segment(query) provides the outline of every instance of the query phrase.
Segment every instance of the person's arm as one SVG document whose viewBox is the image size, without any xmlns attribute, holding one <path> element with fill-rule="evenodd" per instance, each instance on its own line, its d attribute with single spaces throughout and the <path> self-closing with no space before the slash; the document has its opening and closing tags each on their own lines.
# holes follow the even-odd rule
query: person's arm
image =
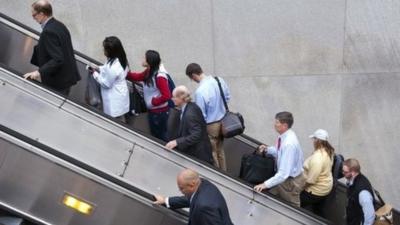
<svg viewBox="0 0 400 225">
<path fill-rule="evenodd" d="M 161 95 L 153 97 L 151 102 L 153 106 L 157 106 L 162 104 L 168 101 L 171 97 L 171 91 L 169 90 L 168 79 L 165 77 L 161 76 L 157 76 L 156 81 L 156 85 L 159 90 Z"/>
<path fill-rule="evenodd" d="M 164 205 L 168 208 L 174 209 L 181 208 L 189 207 L 190 205 L 190 200 L 187 198 L 183 196 L 179 197 L 178 196 L 174 197 L 166 197 L 159 195 L 154 195 L 155 201 L 153 201 L 153 204 L 162 205 Z"/>
<path fill-rule="evenodd" d="M 135 82 L 136 81 L 143 81 L 148 73 L 150 71 L 147 69 L 143 70 L 145 71 L 139 72 L 135 72 L 129 71 L 127 74 L 126 78 L 127 80 Z"/>
<path fill-rule="evenodd" d="M 189 127 L 189 134 L 185 136 L 177 138 L 176 140 L 178 149 L 182 148 L 186 149 L 191 146 L 200 142 L 201 140 L 202 128 L 201 126 L 203 118 L 201 118 L 201 114 L 200 113 L 196 113 L 193 111 L 191 112 L 186 112 L 184 116 L 186 117 L 187 123 Z M 189 106 L 188 104 L 187 107 Z M 188 110 L 190 109 L 185 109 Z"/>
<path fill-rule="evenodd" d="M 194 96 L 194 100 L 197 106 L 201 109 L 202 113 L 203 116 L 206 121 L 207 121 L 207 117 L 206 100 L 204 96 L 196 92 Z"/>
<path fill-rule="evenodd" d="M 175 196 L 177 197 L 172 197 L 166 198 L 166 202 L 165 203 L 167 207 L 173 209 L 186 208 L 190 206 L 190 199 L 184 196 L 179 196 L 181 197 Z"/>
<path fill-rule="evenodd" d="M 277 156 L 277 150 L 275 146 L 268 146 L 266 150 L 267 150 L 265 153 L 265 154 L 269 154 L 276 158 Z"/>
<path fill-rule="evenodd" d="M 294 165 L 295 159 L 295 151 L 294 146 L 290 145 L 287 145 L 282 147 L 280 151 L 282 151 L 281 158 L 279 159 L 280 161 L 277 173 L 272 177 L 266 181 L 264 183 L 266 187 L 268 189 L 280 184 L 284 182 L 289 176 L 292 169 Z"/>
<path fill-rule="evenodd" d="M 48 61 L 43 65 L 38 70 L 41 76 L 55 76 L 57 75 L 57 71 L 59 71 L 63 65 L 65 60 L 64 59 L 63 49 L 61 48 L 60 41 L 57 35 L 58 34 L 56 34 L 52 32 L 46 31 L 41 34 L 41 38 L 43 42 L 43 44 L 46 50 L 50 57 L 49 61 Z"/>
<path fill-rule="evenodd" d="M 362 208 L 364 216 L 364 221 L 363 225 L 373 225 L 375 218 L 375 212 L 373 204 L 373 198 L 370 192 L 366 190 L 362 190 L 359 194 L 359 203 Z"/>
<path fill-rule="evenodd" d="M 110 67 L 109 65 L 105 65 L 100 67 L 99 66 L 100 72 L 100 73 L 95 71 L 93 74 L 93 76 L 95 79 L 103 88 L 108 89 L 112 88 L 113 85 L 117 79 L 120 74 L 124 72 L 122 66 L 113 65 Z"/>
</svg>

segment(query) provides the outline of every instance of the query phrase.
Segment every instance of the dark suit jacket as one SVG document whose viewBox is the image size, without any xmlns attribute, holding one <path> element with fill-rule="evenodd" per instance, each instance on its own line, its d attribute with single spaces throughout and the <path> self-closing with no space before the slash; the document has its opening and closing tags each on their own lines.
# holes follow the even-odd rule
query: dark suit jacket
<svg viewBox="0 0 400 225">
<path fill-rule="evenodd" d="M 212 164 L 213 161 L 211 144 L 207 133 L 207 129 L 205 121 L 203 116 L 201 110 L 195 103 L 189 102 L 185 108 L 180 122 L 177 141 L 177 147 L 178 151 L 191 155 L 201 160 L 208 162 Z"/>
<path fill-rule="evenodd" d="M 175 209 L 179 208 L 190 207 L 189 218 L 189 225 L 233 225 L 233 224 L 230 218 L 229 213 L 224 197 L 215 185 L 206 180 L 201 179 L 201 183 L 197 191 L 194 195 L 192 200 L 190 203 L 190 198 L 184 197 L 169 197 L 169 204 L 171 209 Z"/>
<path fill-rule="evenodd" d="M 34 48 L 31 63 L 39 67 L 39 71 L 41 75 L 42 83 L 56 90 L 63 90 L 70 87 L 75 84 L 80 80 L 80 76 L 77 67 L 72 45 L 70 34 L 66 26 L 52 17 L 45 26 L 40 36 L 39 42 Z"/>
</svg>

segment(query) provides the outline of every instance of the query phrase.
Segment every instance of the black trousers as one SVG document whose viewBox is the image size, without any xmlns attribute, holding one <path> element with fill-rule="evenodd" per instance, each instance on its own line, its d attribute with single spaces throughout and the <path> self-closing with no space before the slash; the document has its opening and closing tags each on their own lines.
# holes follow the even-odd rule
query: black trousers
<svg viewBox="0 0 400 225">
<path fill-rule="evenodd" d="M 58 92 L 67 97 L 69 96 L 70 90 L 71 89 L 69 86 L 68 88 L 62 89 L 57 90 Z"/>
<path fill-rule="evenodd" d="M 311 193 L 304 191 L 302 191 L 300 195 L 300 197 L 301 207 L 311 211 L 317 215 L 323 217 L 324 217 L 323 212 L 324 205 L 326 198 L 327 200 L 328 195 L 324 196 L 320 196 L 314 195 Z"/>
</svg>

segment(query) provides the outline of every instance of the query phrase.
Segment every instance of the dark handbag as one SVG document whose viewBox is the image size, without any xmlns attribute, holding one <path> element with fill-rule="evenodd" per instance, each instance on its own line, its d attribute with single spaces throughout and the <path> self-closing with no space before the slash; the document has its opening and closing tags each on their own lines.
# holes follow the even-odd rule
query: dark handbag
<svg viewBox="0 0 400 225">
<path fill-rule="evenodd" d="M 101 106 L 102 100 L 100 90 L 100 86 L 93 76 L 92 72 L 88 72 L 86 87 L 85 96 L 86 103 L 94 107 L 100 108 Z"/>
<path fill-rule="evenodd" d="M 239 135 L 243 133 L 245 128 L 244 124 L 244 120 L 241 114 L 240 113 L 236 113 L 230 112 L 222 89 L 221 84 L 218 78 L 219 77 L 215 77 L 219 87 L 221 97 L 222 97 L 226 111 L 226 113 L 222 119 L 221 121 L 221 125 L 222 135 L 226 138 L 235 137 L 233 136 Z"/>
<path fill-rule="evenodd" d="M 259 184 L 267 180 L 275 175 L 275 158 L 271 155 L 264 155 L 257 154 L 255 150 L 253 153 L 243 155 L 241 161 L 240 173 L 239 177 L 244 180 L 251 184 Z"/>
<path fill-rule="evenodd" d="M 142 85 L 136 83 L 132 83 L 132 91 L 130 94 L 130 110 L 132 114 L 136 115 L 147 112 L 147 108 L 144 100 L 143 93 L 143 86 L 140 86 Z"/>
</svg>

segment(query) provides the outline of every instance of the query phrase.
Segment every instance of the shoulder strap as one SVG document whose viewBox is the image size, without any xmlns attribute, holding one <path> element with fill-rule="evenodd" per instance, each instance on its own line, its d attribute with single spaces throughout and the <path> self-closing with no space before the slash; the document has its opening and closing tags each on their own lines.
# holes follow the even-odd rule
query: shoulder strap
<svg viewBox="0 0 400 225">
<path fill-rule="evenodd" d="M 229 109 L 226 101 L 225 96 L 222 89 L 221 84 L 217 76 L 214 77 L 218 84 L 220 92 L 220 94 L 224 103 L 225 108 L 228 113 Z"/>
</svg>

